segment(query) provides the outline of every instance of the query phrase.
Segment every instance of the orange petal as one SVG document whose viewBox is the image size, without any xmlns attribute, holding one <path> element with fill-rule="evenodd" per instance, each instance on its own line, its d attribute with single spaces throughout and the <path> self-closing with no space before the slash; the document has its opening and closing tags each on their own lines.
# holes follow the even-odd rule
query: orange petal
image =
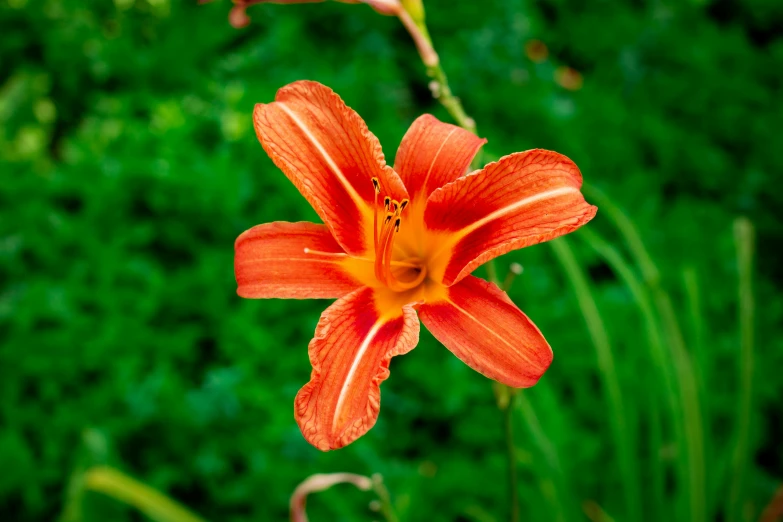
<svg viewBox="0 0 783 522">
<path fill-rule="evenodd" d="M 466 364 L 486 377 L 514 387 L 529 387 L 535 384 L 551 363 L 553 355 L 550 347 L 536 326 L 510 300 L 496 285 L 472 276 L 468 276 L 460 282 L 446 289 L 445 295 L 442 299 L 424 304 L 419 309 L 420 319 L 434 337 Z"/>
<path fill-rule="evenodd" d="M 582 177 L 576 165 L 569 158 L 554 152 L 537 149 L 507 156 L 477 172 L 467 175 L 435 191 L 428 200 L 424 221 L 428 229 L 444 238 L 444 244 L 432 257 L 433 272 L 443 271 L 442 282 L 447 286 L 456 283 L 482 264 L 509 251 L 549 240 L 575 230 L 593 218 L 598 208 L 587 203 L 581 193 Z"/>
<path fill-rule="evenodd" d="M 421 200 L 426 200 L 433 191 L 465 174 L 477 152 L 486 141 L 459 127 L 441 122 L 432 115 L 425 114 L 415 120 L 403 138 L 395 160 L 395 169 L 402 179 L 414 204 Z"/>
<path fill-rule="evenodd" d="M 343 447 L 367 432 L 376 422 L 380 405 L 380 385 L 389 375 L 388 367 L 392 357 L 410 351 L 418 342 L 419 322 L 412 306 L 408 305 L 396 310 L 379 310 L 373 290 L 365 287 L 355 291 L 332 304 L 322 315 L 308 350 L 313 368 L 310 381 L 298 392 L 295 402 L 295 417 L 305 438 L 314 446 L 324 451 Z"/>
<path fill-rule="evenodd" d="M 363 120 L 330 89 L 316 82 L 299 81 L 278 90 L 274 103 L 257 104 L 254 111 L 254 123 L 257 135 L 266 152 L 306 198 L 329 228 L 337 242 L 350 254 L 361 255 L 372 248 L 373 224 L 372 207 L 375 195 L 372 178 L 379 178 L 383 194 L 399 201 L 408 197 L 404 186 L 396 173 L 386 163 L 378 140 L 368 129 Z"/>
<path fill-rule="evenodd" d="M 235 274 L 238 285 L 237 295 L 247 298 L 339 298 L 362 286 L 343 269 L 343 261 L 347 257 L 324 225 L 303 222 L 299 223 L 274 222 L 253 227 L 239 236 L 235 243 Z M 306 254 L 305 249 L 334 255 Z"/>
</svg>

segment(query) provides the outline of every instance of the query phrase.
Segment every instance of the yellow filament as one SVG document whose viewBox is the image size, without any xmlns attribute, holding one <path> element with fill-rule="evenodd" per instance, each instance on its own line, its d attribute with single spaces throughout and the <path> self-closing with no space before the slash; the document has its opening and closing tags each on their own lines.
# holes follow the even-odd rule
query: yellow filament
<svg viewBox="0 0 783 522">
<path fill-rule="evenodd" d="M 399 232 L 401 223 L 401 213 L 409 203 L 408 198 L 398 202 L 385 195 L 383 209 L 386 214 L 382 223 L 379 224 L 379 215 L 381 211 L 379 200 L 381 188 L 378 178 L 372 177 L 372 183 L 374 188 L 373 219 L 373 240 L 375 253 L 374 268 L 376 279 L 393 290 L 400 291 L 415 287 L 423 281 L 426 276 L 426 269 L 419 264 L 402 261 L 392 261 L 395 235 Z M 412 281 L 404 283 L 397 280 L 391 270 L 392 266 L 401 266 L 419 269 L 419 275 Z M 372 260 L 360 258 L 354 258 L 366 261 Z M 316 253 L 306 249 L 306 253 Z M 329 254 L 321 253 L 323 255 L 332 256 Z"/>
<path fill-rule="evenodd" d="M 391 243 L 390 239 L 392 236 L 393 230 L 393 226 L 390 226 L 392 220 L 393 214 L 387 213 L 382 226 L 380 236 L 379 249 L 376 249 L 375 272 L 376 278 L 385 284 L 387 284 L 384 278 L 383 263 L 384 265 L 384 253 L 387 247 Z"/>
</svg>

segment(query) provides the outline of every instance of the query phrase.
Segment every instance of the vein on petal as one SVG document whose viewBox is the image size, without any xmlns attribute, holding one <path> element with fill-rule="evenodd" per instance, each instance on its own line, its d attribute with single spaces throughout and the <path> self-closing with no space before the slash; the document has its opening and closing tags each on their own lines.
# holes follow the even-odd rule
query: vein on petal
<svg viewBox="0 0 783 522">
<path fill-rule="evenodd" d="M 285 112 L 307 137 L 313 144 L 317 148 L 350 196 L 359 207 L 368 207 L 367 202 L 359 196 L 354 187 L 350 184 L 342 171 L 318 140 L 296 114 L 284 102 L 276 101 L 275 103 Z"/>
<path fill-rule="evenodd" d="M 459 306 L 450 299 L 445 300 L 452 305 L 456 309 L 468 317 L 490 333 L 496 337 L 510 348 L 527 362 L 531 364 L 535 364 L 526 354 L 518 349 L 503 337 L 467 311 Z"/>
<path fill-rule="evenodd" d="M 361 345 L 355 356 L 348 373 L 346 376 L 340 391 L 334 413 L 332 427 L 332 433 L 336 432 L 341 410 L 349 389 L 352 380 L 365 353 L 378 332 L 386 321 L 382 318 L 373 325 Z"/>
</svg>

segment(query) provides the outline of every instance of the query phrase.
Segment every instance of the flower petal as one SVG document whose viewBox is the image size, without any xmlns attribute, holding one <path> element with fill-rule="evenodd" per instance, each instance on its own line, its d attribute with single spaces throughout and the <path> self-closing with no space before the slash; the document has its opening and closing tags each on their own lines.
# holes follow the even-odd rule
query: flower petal
<svg viewBox="0 0 783 522">
<path fill-rule="evenodd" d="M 404 186 L 396 173 L 386 163 L 378 140 L 368 129 L 363 120 L 330 89 L 316 82 L 299 81 L 278 90 L 274 103 L 257 104 L 254 111 L 254 124 L 258 138 L 269 156 L 294 184 L 310 203 L 329 228 L 337 242 L 350 254 L 361 255 L 373 247 L 372 206 L 375 195 L 372 178 L 378 178 L 384 194 L 399 201 L 408 197 Z"/>
<path fill-rule="evenodd" d="M 443 244 L 432 256 L 433 274 L 437 277 L 439 271 L 443 271 L 442 282 L 447 286 L 456 283 L 482 264 L 509 251 L 549 240 L 577 229 L 593 218 L 598 208 L 587 203 L 581 193 L 582 177 L 576 165 L 569 158 L 554 152 L 537 149 L 507 156 L 477 172 L 467 175 L 433 192 L 427 203 L 424 222 L 429 231 L 442 238 Z"/>
<path fill-rule="evenodd" d="M 432 115 L 425 114 L 415 120 L 403 138 L 395 159 L 395 169 L 402 179 L 414 204 L 420 200 L 426 200 L 433 191 L 465 174 L 477 152 L 486 141 L 459 127 L 441 122 Z"/>
<path fill-rule="evenodd" d="M 472 276 L 468 276 L 457 284 L 446 289 L 446 293 L 441 299 L 426 303 L 419 308 L 420 319 L 434 337 L 466 364 L 486 377 L 514 387 L 529 387 L 535 384 L 551 363 L 553 355 L 550 347 L 536 326 L 510 300 L 496 285 Z"/>
<path fill-rule="evenodd" d="M 275 222 L 256 226 L 242 233 L 235 242 L 235 274 L 238 285 L 237 294 L 246 298 L 339 298 L 362 286 L 345 269 L 343 263 L 347 257 L 324 225 L 303 222 L 297 223 Z M 304 253 L 306 249 L 333 255 L 321 255 L 313 253 Z"/>
<path fill-rule="evenodd" d="M 408 305 L 396 310 L 380 310 L 374 291 L 366 287 L 357 290 L 335 302 L 322 314 L 314 337 L 309 346 L 309 354 L 313 369 L 310 382 L 298 392 L 295 402 L 295 417 L 305 438 L 314 446 L 322 450 L 337 449 L 350 443 L 365 433 L 375 424 L 380 406 L 380 385 L 389 375 L 388 367 L 392 357 L 409 351 L 417 345 L 419 334 L 419 322 L 412 306 Z"/>
</svg>

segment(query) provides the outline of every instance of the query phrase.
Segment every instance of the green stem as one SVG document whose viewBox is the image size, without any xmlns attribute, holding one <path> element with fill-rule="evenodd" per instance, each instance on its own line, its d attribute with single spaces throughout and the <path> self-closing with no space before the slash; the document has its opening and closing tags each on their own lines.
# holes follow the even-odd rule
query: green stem
<svg viewBox="0 0 783 522">
<path fill-rule="evenodd" d="M 182 506 L 156 490 L 112 468 L 101 466 L 88 470 L 84 475 L 84 485 L 85 489 L 102 493 L 126 504 L 133 506 L 151 519 L 160 522 L 204 522 L 202 518 L 195 515 Z"/>
<path fill-rule="evenodd" d="M 499 382 L 496 389 L 496 393 L 504 398 L 497 401 L 503 415 L 504 431 L 508 464 L 509 498 L 509 518 L 510 522 L 519 522 L 520 512 L 518 490 L 518 482 L 517 455 L 516 448 L 514 443 L 513 422 L 513 411 L 514 399 L 517 393 L 517 390 Z M 494 264 L 487 265 L 489 281 L 498 285 L 499 279 Z M 503 291 L 507 291 L 513 279 L 507 277 L 501 288 Z"/>
<path fill-rule="evenodd" d="M 447 76 L 434 49 L 425 20 L 424 8 L 420 1 L 403 3 L 404 7 L 397 16 L 411 36 L 426 68 L 427 75 L 431 78 L 430 89 L 434 98 L 438 100 L 460 127 L 472 133 L 477 134 L 475 121 L 466 112 L 459 98 L 454 95 L 450 87 Z M 510 522 L 518 522 L 520 512 L 518 494 L 518 483 L 516 450 L 514 444 L 512 416 L 512 406 L 515 390 L 504 385 L 495 390 L 510 400 L 499 401 L 499 406 L 503 414 L 504 422 L 504 430 L 508 461 L 508 471 L 510 506 Z M 499 280 L 494 259 L 485 264 L 489 281 L 498 285 Z M 475 169 L 481 167 L 480 151 L 474 158 L 470 168 Z M 507 278 L 503 288 L 506 292 L 513 278 Z"/>
<path fill-rule="evenodd" d="M 712 375 L 711 368 L 712 362 L 704 347 L 704 324 L 697 271 L 694 267 L 687 267 L 683 272 L 683 279 L 691 333 L 689 357 L 692 368 L 692 378 L 694 382 L 697 405 L 704 404 L 705 410 L 709 411 L 709 395 L 706 390 L 710 389 L 709 375 Z M 712 454 L 711 437 L 702 437 L 700 445 L 703 459 L 704 489 L 703 497 L 704 509 L 704 517 L 709 520 L 715 518 L 715 513 L 710 511 L 710 506 L 715 506 L 714 498 L 715 488 L 718 484 L 716 478 L 718 472 L 713 470 L 717 467 L 707 456 Z"/>
<path fill-rule="evenodd" d="M 389 492 L 384 483 L 380 474 L 374 474 L 372 478 L 373 489 L 380 501 L 380 510 L 387 522 L 398 522 L 398 518 L 395 513 Z"/>
<path fill-rule="evenodd" d="M 461 127 L 475 134 L 476 134 L 476 126 L 475 122 L 465 111 L 459 98 L 453 95 L 449 85 L 447 76 L 440 63 L 427 67 L 427 73 L 433 81 L 431 88 L 434 97 L 438 100 Z"/>
<path fill-rule="evenodd" d="M 725 515 L 729 522 L 740 520 L 748 465 L 751 456 L 750 451 L 749 433 L 753 401 L 754 348 L 754 313 L 755 305 L 752 284 L 752 273 L 754 249 L 754 231 L 752 223 L 747 218 L 738 218 L 734 224 L 734 233 L 737 252 L 737 265 L 739 277 L 738 289 L 740 344 L 739 371 L 740 390 L 736 423 L 735 445 L 732 457 L 732 478 Z"/>
<path fill-rule="evenodd" d="M 691 358 L 686 347 L 669 294 L 661 287 L 659 272 L 644 244 L 638 231 L 629 217 L 604 194 L 594 187 L 586 185 L 582 189 L 588 197 L 594 201 L 617 227 L 623 237 L 643 276 L 657 309 L 669 347 L 682 404 L 682 424 L 684 428 L 687 467 L 681 469 L 687 477 L 689 500 L 689 512 L 688 519 L 693 522 L 704 522 L 706 518 L 706 506 L 705 467 L 703 439 L 703 420 L 698 393 L 697 381 Z"/>
<path fill-rule="evenodd" d="M 679 327 L 676 314 L 669 295 L 658 287 L 654 293 L 656 302 L 667 336 L 671 350 L 682 400 L 689 475 L 690 505 L 690 520 L 694 522 L 702 522 L 706 520 L 705 473 L 703 424 L 694 369 Z"/>
<path fill-rule="evenodd" d="M 510 509 L 509 518 L 510 522 L 519 522 L 520 510 L 518 495 L 518 478 L 516 450 L 514 442 L 513 427 L 513 414 L 514 392 L 517 390 L 509 389 L 508 392 L 512 394 L 503 412 L 506 447 L 508 462 L 508 470 Z"/>
<path fill-rule="evenodd" d="M 684 423 L 676 383 L 670 369 L 672 365 L 671 358 L 666 349 L 648 290 L 617 249 L 590 228 L 582 228 L 578 235 L 583 239 L 607 262 L 614 272 L 626 285 L 638 307 L 642 317 L 651 361 L 660 372 L 665 392 L 664 408 L 668 418 L 672 420 L 676 440 L 683 440 L 685 436 Z M 654 460 L 654 491 L 663 492 L 661 465 L 660 461 Z M 653 440 L 661 438 L 659 434 L 661 427 L 660 412 L 652 411 Z M 653 442 L 653 454 L 655 458 L 661 454 L 662 442 Z M 685 477 L 686 471 L 684 465 L 678 465 L 680 476 Z M 660 492 L 661 501 L 657 502 L 655 508 L 660 510 L 665 504 Z"/>
<path fill-rule="evenodd" d="M 561 238 L 549 243 L 571 283 L 596 352 L 600 373 L 612 412 L 610 416 L 614 441 L 619 455 L 627 517 L 631 520 L 641 520 L 641 511 L 640 488 L 638 484 L 638 475 L 634 467 L 635 455 L 632 429 L 627 421 L 625 407 L 621 392 L 612 349 L 605 326 L 588 283 L 586 275 L 579 265 L 566 239 Z"/>
<path fill-rule="evenodd" d="M 487 275 L 487 279 L 491 282 L 499 286 L 500 286 L 499 278 L 494 260 L 493 260 L 485 264 Z M 505 284 L 500 288 L 504 291 L 509 291 Z"/>
<path fill-rule="evenodd" d="M 476 122 L 466 112 L 459 98 L 454 95 L 449 85 L 447 76 L 434 49 L 424 17 L 423 7 L 420 6 L 421 11 L 416 14 L 416 20 L 403 8 L 399 14 L 399 19 L 408 31 L 416 45 L 426 69 L 427 74 L 431 79 L 430 89 L 433 95 L 447 111 L 459 126 L 472 133 L 476 134 Z M 478 159 L 474 159 L 474 166 L 479 164 Z"/>
<path fill-rule="evenodd" d="M 554 522 L 562 522 L 573 519 L 573 512 L 567 511 L 569 495 L 566 489 L 565 479 L 558 452 L 556 447 L 548 437 L 536 413 L 525 392 L 516 394 L 514 407 L 519 411 L 532 441 L 538 449 L 538 453 L 542 460 L 539 464 L 539 469 L 545 472 L 547 478 L 553 486 L 552 495 L 550 499 L 553 512 L 550 520 Z"/>
</svg>

